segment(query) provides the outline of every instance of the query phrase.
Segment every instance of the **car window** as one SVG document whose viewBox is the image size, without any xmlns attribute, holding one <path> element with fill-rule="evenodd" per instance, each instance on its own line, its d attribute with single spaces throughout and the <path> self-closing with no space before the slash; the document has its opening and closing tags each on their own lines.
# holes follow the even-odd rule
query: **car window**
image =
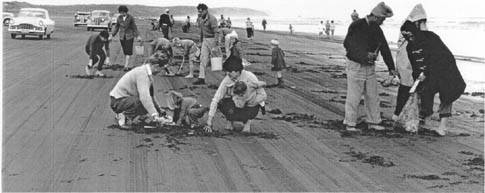
<svg viewBox="0 0 485 193">
<path fill-rule="evenodd" d="M 25 10 L 21 10 L 18 15 L 20 17 L 37 17 L 45 19 L 46 17 L 46 16 L 45 12 L 41 11 Z"/>
<path fill-rule="evenodd" d="M 92 12 L 92 16 L 95 17 L 105 17 L 109 16 L 109 13 L 105 12 Z"/>
</svg>

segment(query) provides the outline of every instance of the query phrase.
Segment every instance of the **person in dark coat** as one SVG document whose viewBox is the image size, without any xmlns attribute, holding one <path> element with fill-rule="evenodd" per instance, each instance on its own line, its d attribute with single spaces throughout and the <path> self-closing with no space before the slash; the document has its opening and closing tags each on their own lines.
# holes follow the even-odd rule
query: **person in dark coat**
<svg viewBox="0 0 485 193">
<path fill-rule="evenodd" d="M 419 75 L 418 79 L 423 81 L 421 91 L 421 104 L 420 117 L 424 119 L 431 116 L 433 113 L 434 95 L 439 92 L 440 104 L 438 112 L 440 117 L 440 127 L 434 130 L 441 136 L 446 135 L 447 123 L 451 113 L 452 103 L 462 95 L 466 87 L 465 83 L 456 64 L 456 61 L 452 53 L 443 42 L 438 35 L 430 31 L 420 31 L 412 22 L 406 21 L 401 28 L 401 32 L 408 43 L 407 50 L 411 63 L 423 63 L 421 64 L 415 64 L 412 66 L 422 66 L 423 75 Z M 413 70 L 413 76 L 422 72 Z"/>
<path fill-rule="evenodd" d="M 169 39 L 169 31 L 172 26 L 172 22 L 169 15 L 169 9 L 166 9 L 164 13 L 160 15 L 159 24 L 159 26 L 163 34 L 164 38 Z"/>
<path fill-rule="evenodd" d="M 282 74 L 281 71 L 285 69 L 286 69 L 286 64 L 284 58 L 285 55 L 282 49 L 280 48 L 279 47 L 279 42 L 275 39 L 274 39 L 270 41 L 272 48 L 272 59 L 271 64 L 273 64 L 273 66 L 271 69 L 271 70 L 276 72 L 277 78 L 278 81 L 277 86 L 281 87 L 285 86 L 283 84 Z"/>
<path fill-rule="evenodd" d="M 126 71 L 130 70 L 129 63 L 130 57 L 133 53 L 133 43 L 135 36 L 138 41 L 142 40 L 139 34 L 135 21 L 134 17 L 128 13 L 128 8 L 122 4 L 118 9 L 120 16 L 118 16 L 116 25 L 112 35 L 114 38 L 119 31 L 119 37 L 122 49 L 125 56 L 125 60 L 124 69 Z"/>
</svg>

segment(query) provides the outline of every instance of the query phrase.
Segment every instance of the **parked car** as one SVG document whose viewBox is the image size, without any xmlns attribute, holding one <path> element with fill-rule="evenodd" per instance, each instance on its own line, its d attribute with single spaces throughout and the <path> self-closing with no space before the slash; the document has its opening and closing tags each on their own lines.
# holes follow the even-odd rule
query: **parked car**
<svg viewBox="0 0 485 193">
<path fill-rule="evenodd" d="M 51 19 L 50 19 L 48 11 L 46 9 L 38 8 L 21 8 L 17 16 L 10 21 L 8 31 L 13 39 L 18 35 L 22 35 L 20 36 L 24 39 L 26 35 L 38 36 L 40 40 L 45 38 L 50 39 L 55 27 L 55 22 Z"/>
<path fill-rule="evenodd" d="M 113 16 L 111 17 L 111 21 L 113 26 L 116 25 L 117 21 L 117 17 L 118 18 L 120 14 L 118 13 L 117 13 L 113 14 Z"/>
<path fill-rule="evenodd" d="M 90 31 L 94 31 L 94 29 L 105 29 L 109 31 L 111 31 L 112 23 L 111 24 L 110 12 L 106 10 L 93 10 L 91 13 L 91 17 L 88 21 L 87 26 L 87 30 Z"/>
<path fill-rule="evenodd" d="M 2 17 L 3 21 L 3 25 L 5 26 L 9 26 L 7 25 L 11 22 L 10 21 L 14 16 L 14 14 L 9 12 L 3 12 Z"/>
<path fill-rule="evenodd" d="M 77 11 L 74 16 L 74 27 L 76 27 L 80 25 L 87 25 L 87 23 L 89 19 L 91 16 L 91 12 L 85 12 Z"/>
</svg>

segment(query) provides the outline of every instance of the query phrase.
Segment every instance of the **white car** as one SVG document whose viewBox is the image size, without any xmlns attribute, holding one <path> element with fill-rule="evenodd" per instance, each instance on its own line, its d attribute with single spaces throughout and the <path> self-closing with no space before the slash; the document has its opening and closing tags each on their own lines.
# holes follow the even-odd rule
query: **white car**
<svg viewBox="0 0 485 193">
<path fill-rule="evenodd" d="M 49 39 L 54 31 L 55 26 L 55 22 L 51 19 L 50 19 L 48 11 L 44 9 L 40 8 L 21 8 L 17 16 L 11 20 L 9 24 L 8 31 L 13 39 L 15 39 L 17 35 L 21 35 L 22 38 L 25 38 L 26 35 L 30 35 L 37 36 L 41 39 L 45 37 Z"/>
<path fill-rule="evenodd" d="M 103 29 L 107 29 L 105 30 L 111 31 L 111 27 L 112 25 L 111 23 L 110 12 L 106 10 L 93 10 L 91 13 L 91 18 L 88 20 L 87 25 L 87 30 L 89 31 L 100 28 Z"/>
<path fill-rule="evenodd" d="M 88 21 L 91 15 L 91 13 L 89 12 L 85 12 L 77 11 L 74 16 L 74 27 L 76 27 L 80 25 L 87 25 L 87 21 Z"/>
<path fill-rule="evenodd" d="M 7 25 L 11 22 L 10 21 L 14 16 L 14 14 L 12 13 L 7 12 L 3 12 L 2 17 L 3 15 L 3 25 L 5 26 L 9 26 Z"/>
</svg>

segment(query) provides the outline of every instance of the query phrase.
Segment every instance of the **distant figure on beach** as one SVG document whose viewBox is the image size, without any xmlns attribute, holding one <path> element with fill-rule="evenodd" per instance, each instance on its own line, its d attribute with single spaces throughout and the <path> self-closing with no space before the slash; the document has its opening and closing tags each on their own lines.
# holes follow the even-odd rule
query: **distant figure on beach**
<svg viewBox="0 0 485 193">
<path fill-rule="evenodd" d="M 293 33 L 293 28 L 292 24 L 289 24 L 289 28 L 291 36 Z"/>
<path fill-rule="evenodd" d="M 199 119 L 203 117 L 203 115 L 210 109 L 207 107 L 203 107 L 199 104 L 195 98 L 183 96 L 180 92 L 174 91 L 169 91 L 165 97 L 168 108 L 173 112 L 173 122 L 178 125 L 190 128 L 188 129 L 193 129 L 199 125 Z"/>
<path fill-rule="evenodd" d="M 160 30 L 162 31 L 163 35 L 163 37 L 169 39 L 169 31 L 172 24 L 169 14 L 169 9 L 165 9 L 165 13 L 164 13 L 160 15 L 159 24 Z"/>
<path fill-rule="evenodd" d="M 173 47 L 180 48 L 184 49 L 183 50 L 183 56 L 184 58 L 183 63 L 185 60 L 185 58 L 188 58 L 189 68 L 189 74 L 184 78 L 192 78 L 194 77 L 193 73 L 194 69 L 194 65 L 193 62 L 197 60 L 197 59 L 200 55 L 200 50 L 197 46 L 195 42 L 189 39 L 181 39 L 177 37 L 173 38 L 172 43 Z M 183 64 L 182 62 L 181 67 Z"/>
<path fill-rule="evenodd" d="M 220 15 L 219 26 L 221 28 L 226 27 L 226 20 L 225 20 L 223 15 L 222 14 Z"/>
<path fill-rule="evenodd" d="M 373 9 L 369 15 L 352 23 L 349 27 L 344 42 L 344 46 L 347 53 L 347 95 L 345 105 L 345 116 L 344 123 L 348 131 L 357 131 L 356 126 L 357 122 L 359 105 L 362 95 L 364 96 L 365 109 L 367 117 L 366 121 L 371 129 L 379 130 L 383 130 L 385 127 L 378 125 L 382 122 L 379 109 L 379 99 L 377 87 L 377 82 L 375 68 L 375 62 L 380 51 L 391 76 L 396 74 L 393 58 L 386 39 L 380 26 L 386 18 L 391 17 L 393 13 L 390 7 L 381 2 Z"/>
<path fill-rule="evenodd" d="M 122 4 L 118 9 L 120 16 L 118 16 L 116 25 L 112 34 L 113 39 L 119 31 L 119 37 L 121 45 L 125 58 L 124 71 L 130 71 L 129 63 L 130 57 L 133 53 L 133 42 L 136 36 L 137 41 L 142 41 L 138 31 L 135 21 L 134 17 L 128 13 L 128 8 Z"/>
<path fill-rule="evenodd" d="M 242 60 L 241 58 L 235 56 L 231 56 L 223 63 L 223 69 L 226 73 L 226 75 L 220 84 L 211 102 L 207 122 L 207 126 L 203 129 L 207 132 L 213 132 L 213 119 L 217 110 L 221 112 L 228 121 L 227 129 L 236 129 L 237 122 L 242 122 L 244 125 L 242 131 L 245 132 L 250 132 L 251 120 L 257 116 L 261 107 L 261 103 L 264 103 L 267 97 L 265 90 L 261 85 L 263 85 L 253 73 L 243 69 Z"/>
<path fill-rule="evenodd" d="M 352 13 L 351 12 L 351 16 L 352 22 L 353 22 L 359 19 L 359 16 L 355 9 L 354 9 Z"/>
<path fill-rule="evenodd" d="M 111 109 L 116 113 L 115 117 L 120 127 L 125 128 L 129 128 L 135 120 L 144 120 L 145 123 L 149 123 L 170 124 L 172 121 L 170 117 L 166 116 L 166 112 L 159 107 L 158 102 L 154 94 L 155 87 L 154 86 L 153 75 L 155 75 L 161 70 L 155 65 L 161 62 L 156 54 L 149 57 L 143 65 L 139 66 L 124 74 L 119 80 L 109 94 L 111 100 L 110 105 Z"/>
<path fill-rule="evenodd" d="M 277 82 L 278 80 L 277 86 L 281 88 L 284 87 L 284 82 L 282 76 L 282 70 L 286 69 L 286 64 L 284 59 L 285 55 L 282 49 L 280 48 L 279 47 L 279 41 L 275 39 L 274 39 L 270 41 L 270 43 L 272 50 L 272 55 L 271 64 L 273 64 L 273 67 L 270 69 L 275 72 L 276 72 Z"/>
<path fill-rule="evenodd" d="M 262 22 L 263 30 L 266 31 L 266 27 L 267 23 L 266 19 L 263 19 Z"/>
<path fill-rule="evenodd" d="M 228 28 L 231 28 L 232 24 L 232 20 L 231 22 L 230 17 L 228 17 L 226 21 L 226 24 Z"/>
<path fill-rule="evenodd" d="M 396 53 L 396 69 L 398 73 L 400 80 L 400 84 L 398 90 L 396 103 L 396 107 L 393 115 L 391 120 L 397 121 L 407 101 L 410 96 L 409 92 L 414 82 L 418 77 L 420 73 L 420 66 L 416 66 L 416 63 L 411 63 L 409 59 L 407 49 L 408 41 L 404 38 L 401 32 L 399 38 L 397 42 L 398 50 Z M 421 4 L 417 4 L 410 13 L 406 20 L 413 22 L 417 26 L 419 31 L 427 31 L 426 20 L 427 22 L 427 16 L 425 11 Z"/>
<path fill-rule="evenodd" d="M 456 64 L 456 61 L 453 54 L 443 42 L 438 35 L 430 31 L 420 31 L 412 21 L 406 21 L 401 28 L 401 32 L 404 37 L 409 43 L 406 47 L 412 66 L 421 66 L 420 70 L 424 73 L 419 75 L 418 79 L 422 81 L 420 118 L 425 124 L 429 122 L 433 111 L 435 94 L 439 93 L 440 103 L 438 111 L 440 119 L 440 123 L 439 127 L 434 129 L 440 136 L 444 136 L 448 127 L 448 121 L 452 114 L 452 105 L 464 92 L 466 85 Z M 424 127 L 431 127 L 429 124 Z"/>
<path fill-rule="evenodd" d="M 330 24 L 331 38 L 334 39 L 334 35 L 335 27 L 336 27 L 334 21 L 332 20 Z"/>
<path fill-rule="evenodd" d="M 318 31 L 319 37 L 320 39 L 322 37 L 325 30 L 325 25 L 323 21 L 324 20 L 320 21 L 320 23 L 318 27 Z"/>
<path fill-rule="evenodd" d="M 197 8 L 199 16 L 198 21 L 198 25 L 200 28 L 200 38 L 202 43 L 201 48 L 199 75 L 198 79 L 192 84 L 197 85 L 205 84 L 205 73 L 206 67 L 210 61 L 211 54 L 211 50 L 218 48 L 220 44 L 219 40 L 220 36 L 219 32 L 217 19 L 213 15 L 209 14 L 208 10 L 208 6 L 202 3 L 198 4 Z"/>
<path fill-rule="evenodd" d="M 190 32 L 191 23 L 190 16 L 187 16 L 186 21 L 185 19 L 185 23 L 183 27 L 183 32 L 186 33 Z"/>
<path fill-rule="evenodd" d="M 247 35 L 248 39 L 252 39 L 254 36 L 254 27 L 253 23 L 250 19 L 249 16 L 246 21 L 246 27 Z"/>
<path fill-rule="evenodd" d="M 91 75 L 92 75 L 91 71 L 94 65 L 97 64 L 97 69 L 95 73 L 96 76 L 106 76 L 101 72 L 103 64 L 109 64 L 110 49 L 109 48 L 109 35 L 108 31 L 103 30 L 98 34 L 91 35 L 88 39 L 88 40 L 85 46 L 85 50 L 86 52 L 89 56 L 89 61 L 86 67 L 85 66 L 86 75 L 90 76 Z M 104 46 L 104 51 L 103 49 Z"/>
<path fill-rule="evenodd" d="M 329 20 L 327 20 L 325 26 L 325 32 L 328 39 L 330 36 L 330 31 L 331 25 Z"/>
</svg>

